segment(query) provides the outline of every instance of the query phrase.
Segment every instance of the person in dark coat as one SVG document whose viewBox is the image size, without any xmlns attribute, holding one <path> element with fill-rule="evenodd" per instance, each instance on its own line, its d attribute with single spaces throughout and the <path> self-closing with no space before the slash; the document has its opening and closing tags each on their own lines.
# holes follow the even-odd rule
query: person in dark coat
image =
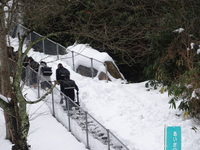
<svg viewBox="0 0 200 150">
<path fill-rule="evenodd" d="M 58 83 L 59 85 L 60 83 L 61 97 L 60 104 L 62 104 L 64 99 L 62 93 L 64 93 L 64 89 L 61 83 L 61 81 L 63 81 L 65 76 L 68 74 L 69 77 L 70 75 L 69 69 L 68 71 L 65 67 L 62 67 L 64 66 L 60 63 L 59 62 L 58 67 L 56 70 L 56 79 Z M 63 71 L 64 70 L 68 73 L 63 74 Z"/>
<path fill-rule="evenodd" d="M 51 77 L 46 75 L 43 75 L 42 70 L 43 67 L 47 66 L 47 63 L 43 61 L 41 61 L 40 64 L 38 72 L 38 80 L 39 80 L 41 84 L 41 88 L 45 90 L 46 90 L 46 88 L 50 89 L 51 87 Z"/>
<path fill-rule="evenodd" d="M 75 90 L 77 91 L 77 95 L 78 95 L 79 89 L 77 85 L 74 80 L 72 80 L 71 81 L 70 76 L 66 76 L 65 75 L 64 80 L 61 81 L 61 85 L 63 86 L 64 93 L 67 97 L 65 97 L 66 102 L 66 106 L 67 108 L 67 104 L 68 96 L 72 101 L 75 101 Z M 69 99 L 68 104 L 69 102 L 69 108 L 71 109 L 72 107 L 76 107 L 75 106 Z"/>
<path fill-rule="evenodd" d="M 56 70 L 56 79 L 60 84 L 60 81 L 64 80 L 64 76 L 61 75 L 60 71 L 63 67 L 63 66 L 60 62 L 57 67 L 58 67 Z"/>
<path fill-rule="evenodd" d="M 37 86 L 37 75 L 39 67 L 39 63 L 35 61 L 32 57 L 29 57 L 29 64 L 31 69 L 31 73 L 30 77 L 31 77 L 30 85 L 33 85 L 34 88 L 38 87 Z"/>
</svg>

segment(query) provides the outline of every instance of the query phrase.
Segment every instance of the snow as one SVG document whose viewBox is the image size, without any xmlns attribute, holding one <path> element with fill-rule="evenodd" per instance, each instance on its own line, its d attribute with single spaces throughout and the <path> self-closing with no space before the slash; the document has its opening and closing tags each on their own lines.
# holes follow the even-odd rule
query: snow
<svg viewBox="0 0 200 150">
<path fill-rule="evenodd" d="M 9 103 L 10 102 L 10 98 L 8 98 L 0 94 L 0 97 L 4 102 Z"/>
<path fill-rule="evenodd" d="M 81 107 L 86 110 L 102 124 L 111 131 L 131 150 L 157 150 L 164 149 L 164 130 L 165 126 L 181 126 L 182 134 L 182 150 L 200 150 L 200 135 L 198 130 L 191 130 L 195 127 L 198 129 L 200 125 L 198 121 L 189 117 L 185 119 L 180 111 L 168 108 L 171 106 L 168 103 L 170 99 L 167 92 L 163 93 L 159 92 L 160 88 L 156 90 L 144 87 L 146 82 L 126 84 L 125 81 L 119 80 L 120 79 L 110 82 L 100 81 L 96 78 L 92 79 L 91 78 L 82 76 L 74 72 L 71 66 L 71 59 L 56 60 L 57 56 L 48 56 L 38 52 L 31 50 L 28 55 L 31 56 L 38 61 L 42 60 L 47 62 L 49 66 L 53 67 L 54 73 L 51 78 L 55 81 L 55 72 L 58 63 L 61 63 L 70 70 L 72 79 L 75 80 L 80 90 L 79 94 Z M 30 118 L 30 130 L 28 138 L 28 142 L 31 146 L 31 150 L 56 150 L 54 149 L 62 150 L 66 149 L 71 150 L 86 150 L 85 145 L 77 140 L 66 128 L 53 117 L 45 102 L 41 102 L 33 105 L 28 105 L 28 111 Z M 0 149 L 5 150 L 11 150 L 11 143 L 7 140 L 5 140 L 5 122 L 3 117 L 3 113 L 1 110 L 0 117 Z M 93 56 L 98 60 L 103 60 L 102 55 L 87 45 L 81 44 L 74 45 L 68 48 L 77 52 L 78 48 L 85 46 L 84 50 L 79 50 L 89 57 Z M 24 93 L 28 93 L 27 96 L 28 99 L 37 99 L 36 91 L 29 88 L 24 90 Z M 79 63 L 84 64 L 85 59 L 78 59 Z M 103 53 L 104 56 L 112 60 L 107 54 Z M 69 54 L 62 56 L 67 58 Z M 15 42 L 11 45 L 17 45 Z M 98 63 L 95 65 L 103 65 Z"/>
<path fill-rule="evenodd" d="M 176 32 L 180 33 L 184 31 L 184 29 L 182 28 L 180 28 L 173 31 Z"/>
<path fill-rule="evenodd" d="M 102 62 L 107 61 L 113 61 L 111 57 L 106 53 L 105 52 L 99 53 L 100 52 L 96 50 L 89 46 L 90 45 L 84 44 L 79 44 L 75 43 L 74 45 L 68 47 L 67 49 L 72 50 L 78 53 L 82 53 L 81 54 L 86 56 L 90 58 L 92 58 L 98 60 Z"/>
<path fill-rule="evenodd" d="M 193 49 L 195 45 L 195 43 L 191 43 L 190 45 L 192 50 Z"/>
<path fill-rule="evenodd" d="M 67 56 L 70 57 L 72 57 L 72 52 L 75 52 L 75 54 L 74 54 L 76 58 L 75 61 L 76 66 L 82 65 L 87 67 L 91 67 L 91 57 L 93 60 L 93 65 L 97 68 L 94 68 L 98 70 L 99 71 L 104 71 L 105 73 L 105 67 L 101 64 L 106 61 L 110 61 L 114 62 L 113 60 L 107 53 L 103 52 L 100 53 L 99 51 L 93 49 L 87 44 L 79 44 L 75 43 L 74 45 L 70 46 L 67 48 L 68 52 Z M 86 56 L 88 57 L 83 57 Z"/>
<path fill-rule="evenodd" d="M 200 54 L 200 49 L 197 49 L 197 54 Z"/>
<path fill-rule="evenodd" d="M 47 105 L 43 103 L 38 103 L 40 104 L 35 104 L 34 106 L 30 106 L 29 113 L 34 114 L 30 117 L 31 123 L 31 128 L 29 132 L 28 142 L 29 142 L 31 146 L 31 150 L 53 150 L 57 149 L 60 150 L 64 149 L 79 150 L 86 150 L 85 146 L 81 143 L 76 140 L 71 133 L 54 118 L 53 118 Z M 39 109 L 39 110 L 36 109 L 40 108 Z"/>
</svg>

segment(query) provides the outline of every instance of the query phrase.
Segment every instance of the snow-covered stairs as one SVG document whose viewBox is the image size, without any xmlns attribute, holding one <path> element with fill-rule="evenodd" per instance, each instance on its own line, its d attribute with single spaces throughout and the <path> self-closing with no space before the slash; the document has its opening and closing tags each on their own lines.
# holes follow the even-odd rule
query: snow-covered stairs
<svg viewBox="0 0 200 150">
<path fill-rule="evenodd" d="M 85 131 L 88 130 L 89 134 L 90 134 L 96 139 L 100 141 L 105 145 L 108 145 L 108 134 L 104 132 L 101 126 L 91 119 L 88 119 L 86 124 L 86 119 L 87 113 L 82 110 L 78 108 L 71 108 L 73 109 L 69 111 L 68 112 L 64 106 L 63 109 L 67 114 L 69 113 L 71 119 L 75 120 L 81 128 L 81 129 Z M 114 150 L 125 150 L 124 147 L 116 143 L 111 140 L 110 139 L 109 144 Z"/>
</svg>

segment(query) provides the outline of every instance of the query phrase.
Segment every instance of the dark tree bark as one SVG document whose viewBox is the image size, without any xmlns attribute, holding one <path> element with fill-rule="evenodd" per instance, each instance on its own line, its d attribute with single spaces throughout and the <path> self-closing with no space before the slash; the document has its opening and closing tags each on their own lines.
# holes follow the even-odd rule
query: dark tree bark
<svg viewBox="0 0 200 150">
<path fill-rule="evenodd" d="M 10 140 L 13 143 L 12 150 L 28 150 L 29 148 L 27 141 L 27 138 L 29 130 L 29 120 L 28 115 L 26 111 L 26 107 L 27 103 L 36 103 L 40 101 L 45 98 L 48 94 L 50 94 L 52 89 L 49 91 L 39 99 L 33 102 L 29 102 L 24 98 L 21 87 L 21 80 L 22 74 L 23 60 L 31 48 L 33 44 L 48 37 L 52 35 L 52 33 L 34 42 L 29 43 L 27 49 L 23 50 L 23 46 L 25 39 L 29 32 L 24 32 L 24 35 L 19 35 L 19 45 L 17 53 L 17 58 L 14 64 L 10 65 L 10 61 L 8 55 L 8 47 L 6 38 L 10 30 L 13 25 L 13 21 L 16 21 L 18 23 L 23 15 L 23 7 L 28 6 L 29 0 L 27 1 L 13 0 L 12 6 L 8 5 L 9 0 L 2 0 L 0 3 L 0 86 L 1 84 L 0 91 L 1 96 L 0 101 L 0 106 L 3 110 L 5 118 L 6 126 L 6 138 Z M 41 22 L 41 15 L 33 16 L 37 18 L 35 21 Z M 12 72 L 12 76 L 11 78 L 10 67 L 14 65 L 14 72 Z M 45 3 L 42 5 L 45 6 Z"/>
</svg>

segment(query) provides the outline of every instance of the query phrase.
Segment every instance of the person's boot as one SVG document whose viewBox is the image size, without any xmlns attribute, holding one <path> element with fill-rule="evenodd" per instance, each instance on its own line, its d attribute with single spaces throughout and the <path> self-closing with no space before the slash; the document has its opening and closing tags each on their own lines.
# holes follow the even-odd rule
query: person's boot
<svg viewBox="0 0 200 150">
<path fill-rule="evenodd" d="M 61 99 L 60 102 L 60 104 L 63 104 L 63 99 Z"/>
<path fill-rule="evenodd" d="M 60 104 L 63 104 L 63 100 L 64 100 L 62 93 L 61 96 Z"/>
</svg>

